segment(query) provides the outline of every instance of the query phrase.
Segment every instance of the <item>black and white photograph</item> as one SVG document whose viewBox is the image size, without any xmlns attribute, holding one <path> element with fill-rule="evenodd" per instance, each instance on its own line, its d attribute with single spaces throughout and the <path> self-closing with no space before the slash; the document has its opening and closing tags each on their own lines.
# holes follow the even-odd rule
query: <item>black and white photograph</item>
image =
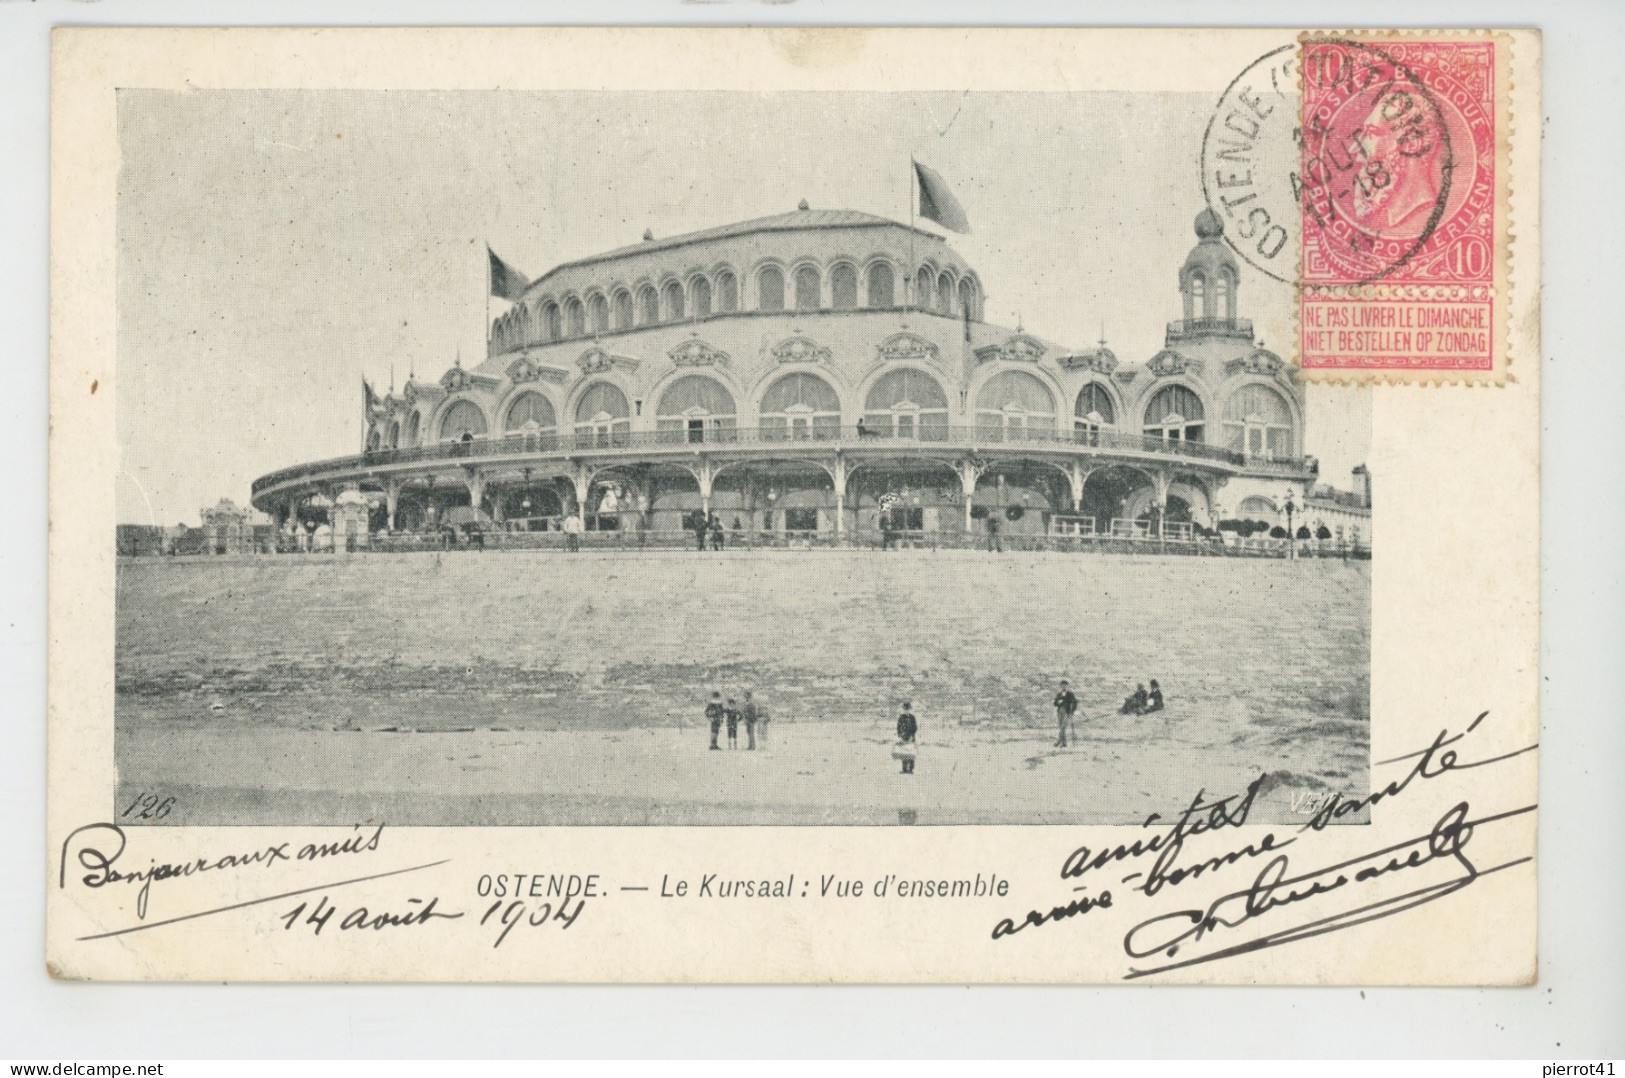
<svg viewBox="0 0 1625 1078">
<path fill-rule="evenodd" d="M 1371 783 L 1372 564 L 1383 479 L 1371 469 L 1372 387 L 1306 383 L 1298 373 L 1295 277 L 1264 264 L 1287 246 L 1205 177 L 1216 153 L 1228 176 L 1289 174 L 1298 146 L 1258 116 L 1296 114 L 1296 93 L 1227 113 L 1217 92 L 573 92 L 121 88 L 117 94 L 116 314 L 117 400 L 114 806 L 140 825 L 936 825 L 1136 825 L 1204 790 L 1248 790 L 1254 822 L 1306 822 L 1334 797 L 1363 798 Z"/>
</svg>

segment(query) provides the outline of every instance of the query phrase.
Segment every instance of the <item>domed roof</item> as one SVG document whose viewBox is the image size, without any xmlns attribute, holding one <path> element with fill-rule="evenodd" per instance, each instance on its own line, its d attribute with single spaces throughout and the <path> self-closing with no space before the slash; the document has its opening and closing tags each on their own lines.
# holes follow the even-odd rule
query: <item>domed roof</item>
<svg viewBox="0 0 1625 1078">
<path fill-rule="evenodd" d="M 1227 272 L 1232 279 L 1239 277 L 1239 264 L 1223 239 L 1223 221 L 1209 208 L 1202 211 L 1195 219 L 1195 231 L 1200 240 L 1187 257 L 1180 271 L 1181 283 L 1185 282 L 1195 273 L 1199 273 L 1209 280 L 1215 280 L 1221 272 Z"/>
</svg>

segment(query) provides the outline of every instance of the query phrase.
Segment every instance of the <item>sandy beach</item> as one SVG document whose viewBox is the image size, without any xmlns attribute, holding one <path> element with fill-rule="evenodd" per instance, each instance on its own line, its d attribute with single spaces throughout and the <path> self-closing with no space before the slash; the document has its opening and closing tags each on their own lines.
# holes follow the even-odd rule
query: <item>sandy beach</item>
<svg viewBox="0 0 1625 1078">
<path fill-rule="evenodd" d="M 1268 774 L 1257 819 L 1305 818 L 1315 796 L 1366 789 L 1369 565 L 1176 558 L 851 552 L 650 557 L 477 554 L 335 558 L 132 560 L 120 566 L 117 749 L 122 799 L 150 790 L 177 799 L 165 823 L 618 824 L 1005 824 L 1140 823 L 1150 812 L 1178 812 L 1199 788 L 1222 796 Z M 762 751 L 710 751 L 701 709 L 712 686 L 732 695 L 751 686 L 774 716 Z M 895 707 L 910 698 L 922 720 L 919 770 L 905 777 L 891 754 Z M 1071 748 L 1057 749 L 1050 700 L 1058 677 L 1069 676 L 1082 703 Z M 1165 713 L 1119 716 L 1115 706 L 1134 683 L 1159 674 L 1170 697 Z M 1137 624 L 1178 603 L 1164 630 Z"/>
</svg>

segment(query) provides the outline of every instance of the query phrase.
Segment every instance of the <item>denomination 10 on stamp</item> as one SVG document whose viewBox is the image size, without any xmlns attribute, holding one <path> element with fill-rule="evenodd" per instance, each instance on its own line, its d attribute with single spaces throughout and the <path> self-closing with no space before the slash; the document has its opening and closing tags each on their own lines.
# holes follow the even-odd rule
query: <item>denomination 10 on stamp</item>
<svg viewBox="0 0 1625 1078">
<path fill-rule="evenodd" d="M 1498 381 L 1505 373 L 1504 318 L 1508 230 L 1506 193 L 1496 168 L 1497 142 L 1505 121 L 1497 112 L 1497 81 L 1504 67 L 1496 40 L 1486 35 L 1457 39 L 1430 36 L 1307 40 L 1302 47 L 1302 165 L 1301 366 L 1306 375 L 1411 381 Z"/>
</svg>

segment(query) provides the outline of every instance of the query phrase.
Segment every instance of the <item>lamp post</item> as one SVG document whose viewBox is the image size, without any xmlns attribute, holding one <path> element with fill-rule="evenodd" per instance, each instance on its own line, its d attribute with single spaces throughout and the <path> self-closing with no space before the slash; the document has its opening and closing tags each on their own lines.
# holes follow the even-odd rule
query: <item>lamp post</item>
<svg viewBox="0 0 1625 1078">
<path fill-rule="evenodd" d="M 1294 513 L 1297 507 L 1294 500 L 1294 493 L 1289 487 L 1284 502 L 1284 506 L 1287 518 L 1288 560 L 1295 560 L 1296 555 L 1295 534 L 1293 523 Z"/>
</svg>

